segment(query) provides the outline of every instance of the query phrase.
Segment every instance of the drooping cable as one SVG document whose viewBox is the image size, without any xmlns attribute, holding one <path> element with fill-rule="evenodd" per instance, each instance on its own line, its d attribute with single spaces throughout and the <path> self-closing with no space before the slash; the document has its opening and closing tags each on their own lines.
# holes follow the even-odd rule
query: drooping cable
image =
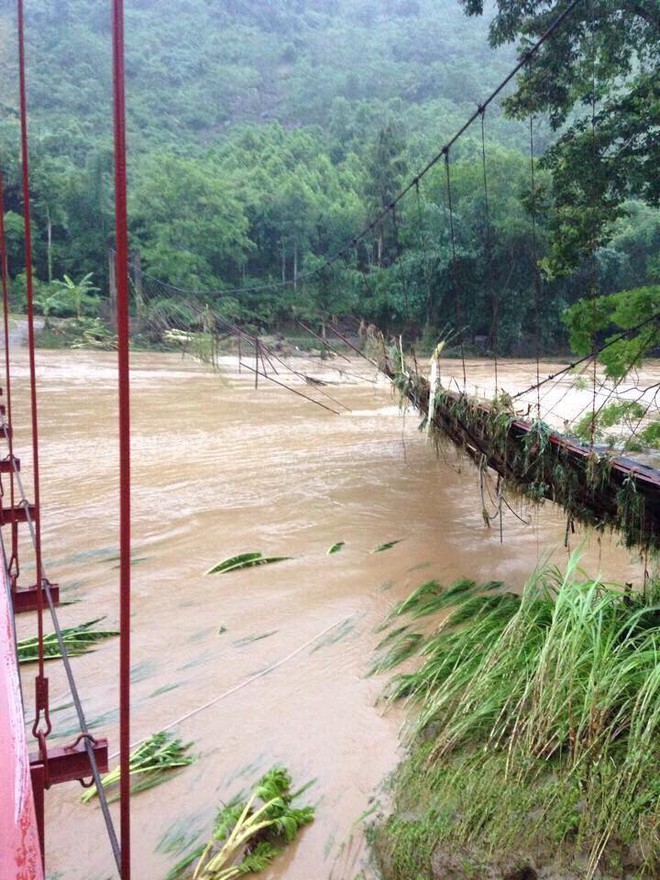
<svg viewBox="0 0 660 880">
<path fill-rule="evenodd" d="M 540 388 L 540 277 L 538 263 L 537 218 L 537 197 L 535 167 L 535 156 L 534 123 L 533 116 L 530 116 L 529 122 L 530 146 L 530 167 L 531 197 L 530 201 L 532 229 L 532 268 L 534 331 L 534 337 L 536 372 L 537 398 L 536 405 L 537 419 L 541 419 Z"/>
<path fill-rule="evenodd" d="M 490 204 L 488 180 L 485 128 L 485 107 L 481 114 L 481 145 L 484 198 L 484 208 L 486 271 L 486 290 L 491 302 L 491 330 L 489 335 L 494 357 L 495 396 L 499 394 L 498 358 L 499 338 L 499 297 L 496 288 L 491 279 L 492 265 L 492 228 L 490 214 Z"/>
<path fill-rule="evenodd" d="M 43 576 L 40 519 L 41 521 L 39 454 L 38 410 L 37 399 L 34 318 L 34 296 L 32 270 L 32 245 L 29 174 L 29 164 L 24 23 L 23 0 L 17 0 L 17 10 L 19 65 L 20 119 L 22 177 L 22 187 L 24 207 L 24 243 L 26 284 L 30 387 L 34 501 L 35 507 L 35 532 L 34 536 L 37 606 L 38 650 L 38 674 L 35 681 L 35 691 L 36 709 L 32 732 L 39 741 L 41 750 L 45 749 L 45 739 L 52 730 L 49 714 L 48 681 L 44 673 L 43 626 L 44 601 L 41 586 Z"/>
<path fill-rule="evenodd" d="M 407 276 L 404 270 L 402 255 L 402 249 L 399 232 L 399 224 L 397 216 L 397 206 L 393 204 L 391 214 L 395 246 L 396 250 L 396 261 L 398 265 L 400 283 L 402 287 L 404 296 L 404 304 L 406 320 L 410 320 L 410 307 Z"/>
<path fill-rule="evenodd" d="M 423 272 L 424 283 L 426 288 L 426 300 L 427 306 L 426 325 L 430 326 L 432 311 L 432 294 L 429 269 L 428 240 L 428 236 L 423 218 L 422 211 L 420 188 L 420 182 L 418 178 L 415 182 L 415 186 L 418 220 L 418 233 L 420 242 L 422 246 Z"/>
<path fill-rule="evenodd" d="M 5 390 L 6 412 L 2 427 L 8 443 L 9 462 L 14 462 L 13 445 L 12 403 L 10 359 L 9 298 L 9 286 L 8 265 L 4 219 L 4 177 L 0 170 L 0 250 L 2 289 L 3 323 L 5 356 Z M 6 561 L 6 569 L 9 576 L 12 594 L 16 591 L 19 573 L 18 544 L 18 522 L 11 521 L 11 546 L 10 557 Z M 12 466 L 9 473 L 10 493 L 10 508 L 14 509 L 16 503 L 15 490 L 14 470 Z"/>
<path fill-rule="evenodd" d="M 124 21 L 123 0 L 113 0 L 112 12 L 113 58 L 113 99 L 115 182 L 115 213 L 117 308 L 119 421 L 120 493 L 119 501 L 120 519 L 120 800 L 121 879 L 131 880 L 130 822 L 130 629 L 131 588 L 130 553 L 131 538 L 130 471 L 130 401 L 128 253 L 125 86 Z"/>
<path fill-rule="evenodd" d="M 592 351 L 590 353 L 572 362 L 565 367 L 549 375 L 543 379 L 512 395 L 510 399 L 515 400 L 542 387 L 546 384 L 569 372 L 578 366 L 592 360 L 593 355 Z M 656 312 L 636 325 L 623 331 L 611 338 L 602 345 L 598 347 L 596 354 L 600 354 L 618 342 L 627 338 L 649 324 L 656 322 L 660 323 L 660 312 Z"/>
<path fill-rule="evenodd" d="M 457 331 L 459 336 L 463 381 L 463 392 L 466 391 L 467 383 L 464 338 L 464 324 L 463 299 L 458 277 L 458 267 L 453 205 L 450 170 L 449 151 L 448 147 L 445 153 L 446 188 L 449 222 L 451 249 L 451 270 L 452 288 L 454 293 L 457 325 Z"/>
<path fill-rule="evenodd" d="M 597 197 L 596 186 L 597 153 L 596 134 L 596 63 L 595 22 L 594 1 L 590 0 L 590 42 L 592 71 L 591 72 L 591 119 L 590 123 L 591 143 L 590 195 L 592 216 L 591 223 L 591 239 L 589 243 L 591 276 L 590 283 L 590 294 L 592 317 L 591 340 L 593 356 L 592 391 L 592 409 L 590 427 L 590 445 L 593 450 L 595 440 L 597 424 L 597 394 L 596 390 L 597 380 L 597 337 L 596 330 L 598 274 L 596 251 L 597 247 L 595 205 Z"/>
</svg>

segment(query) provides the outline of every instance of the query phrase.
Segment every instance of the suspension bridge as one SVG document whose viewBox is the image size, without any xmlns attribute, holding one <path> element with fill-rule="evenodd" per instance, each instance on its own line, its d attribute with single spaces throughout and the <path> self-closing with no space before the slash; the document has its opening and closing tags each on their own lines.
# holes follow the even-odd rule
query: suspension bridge
<svg viewBox="0 0 660 880">
<path fill-rule="evenodd" d="M 2 429 L 8 453 L 0 464 L 0 521 L 3 557 L 0 575 L 0 622 L 2 627 L 0 689 L 0 789 L 8 794 L 0 808 L 0 880 L 43 878 L 46 849 L 44 802 L 50 786 L 80 780 L 96 785 L 117 875 L 126 880 L 131 876 L 129 763 L 130 747 L 130 533 L 129 278 L 138 285 L 141 307 L 148 306 L 149 320 L 161 333 L 169 332 L 183 344 L 208 341 L 211 360 L 223 335 L 237 339 L 239 363 L 259 378 L 283 386 L 338 416 L 345 408 L 338 393 L 301 371 L 285 356 L 208 305 L 215 297 L 276 290 L 277 284 L 213 292 L 169 290 L 170 306 L 159 306 L 157 292 L 166 286 L 135 271 L 128 261 L 123 2 L 113 0 L 116 301 L 119 415 L 120 607 L 120 829 L 116 832 L 99 778 L 108 767 L 108 742 L 90 733 L 58 618 L 59 588 L 49 580 L 42 557 L 39 470 L 39 430 L 32 272 L 26 274 L 33 485 L 24 486 L 20 462 L 14 453 L 7 258 L 4 229 L 0 226 L 5 355 L 5 390 Z M 405 198 L 419 196 L 420 181 L 440 162 L 444 165 L 455 292 L 457 337 L 453 376 L 433 358 L 429 375 L 397 340 L 387 340 L 373 330 L 366 348 L 330 325 L 329 330 L 342 344 L 341 349 L 306 328 L 328 352 L 347 359 L 346 371 L 359 369 L 357 357 L 385 374 L 426 421 L 429 434 L 446 437 L 473 460 L 479 472 L 494 474 L 499 504 L 510 489 L 533 500 L 557 502 L 566 512 L 568 529 L 575 520 L 595 528 L 620 530 L 627 543 L 645 550 L 656 550 L 660 542 L 660 471 L 595 443 L 594 433 L 586 444 L 551 428 L 543 419 L 540 391 L 576 368 L 594 365 L 604 346 L 594 345 L 591 355 L 541 379 L 538 351 L 535 366 L 537 377 L 524 391 L 506 395 L 497 386 L 494 400 L 468 394 L 459 267 L 452 198 L 452 149 L 477 120 L 481 122 L 486 203 L 488 195 L 484 122 L 487 108 L 564 23 L 582 0 L 572 0 L 492 94 L 472 114 L 456 134 L 364 228 L 320 268 L 353 261 L 358 247 L 388 220 L 397 234 L 397 209 Z M 79 735 L 66 747 L 54 748 L 47 741 L 53 729 L 44 651 L 45 617 L 51 618 L 79 722 Z M 34 720 L 26 737 L 23 698 L 16 659 L 15 614 L 35 614 L 38 671 L 34 681 Z M 32 266 L 29 157 L 23 0 L 17 0 L 22 175 L 26 266 Z M 35 584 L 23 585 L 24 556 L 34 556 Z M 645 418 L 658 412 L 654 394 L 645 403 Z M 593 367 L 593 416 L 595 420 L 597 373 Z M 539 297 L 538 268 L 533 266 L 536 305 Z M 659 315 L 650 315 L 643 322 L 657 327 Z M 493 293 L 493 320 L 496 327 L 497 300 Z M 4 215 L 0 177 L 0 224 Z M 185 309 L 171 304 L 186 297 Z M 535 417 L 524 418 L 525 406 Z M 534 174 L 533 132 L 531 168 Z M 618 389 L 605 392 L 607 400 Z M 155 292 L 150 302 L 149 283 Z"/>
</svg>

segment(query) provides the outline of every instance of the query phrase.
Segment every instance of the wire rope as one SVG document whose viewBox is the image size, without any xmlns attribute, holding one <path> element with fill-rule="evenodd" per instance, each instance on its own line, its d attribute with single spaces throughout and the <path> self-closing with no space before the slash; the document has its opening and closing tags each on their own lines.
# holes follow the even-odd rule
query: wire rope
<svg viewBox="0 0 660 880">
<path fill-rule="evenodd" d="M 540 276 L 538 264 L 537 219 L 537 197 L 535 171 L 534 119 L 531 115 L 529 119 L 530 170 L 531 192 L 532 249 L 532 263 L 533 307 L 535 328 L 534 335 L 537 393 L 537 419 L 541 419 L 540 410 L 540 345 Z"/>
<path fill-rule="evenodd" d="M 0 170 L 0 250 L 2 289 L 3 327 L 5 358 L 6 421 L 8 426 L 7 439 L 8 443 L 9 461 L 14 463 L 13 442 L 11 370 L 10 366 L 10 346 L 8 264 L 6 242 L 6 234 L 4 222 L 4 177 Z M 18 524 L 12 520 L 11 527 L 11 554 L 6 567 L 13 594 L 16 589 L 20 571 L 18 552 Z M 14 509 L 16 503 L 14 474 L 12 465 L 9 472 L 10 492 L 10 509 Z"/>
<path fill-rule="evenodd" d="M 495 396 L 499 394 L 498 367 L 499 327 L 499 300 L 497 291 L 491 280 L 492 264 L 492 229 L 490 213 L 490 204 L 488 180 L 485 129 L 485 119 L 486 111 L 484 107 L 481 114 L 481 148 L 485 214 L 484 218 L 485 222 L 486 277 L 487 293 L 490 292 L 491 308 L 491 329 L 490 336 L 494 357 Z"/>
<path fill-rule="evenodd" d="M 448 147 L 445 153 L 445 164 L 446 187 L 451 248 L 451 278 L 455 302 L 457 329 L 459 336 L 463 381 L 463 391 L 465 394 L 467 383 L 464 338 L 464 326 L 463 299 L 458 277 L 458 268 L 453 205 L 450 170 L 449 149 Z"/>
</svg>

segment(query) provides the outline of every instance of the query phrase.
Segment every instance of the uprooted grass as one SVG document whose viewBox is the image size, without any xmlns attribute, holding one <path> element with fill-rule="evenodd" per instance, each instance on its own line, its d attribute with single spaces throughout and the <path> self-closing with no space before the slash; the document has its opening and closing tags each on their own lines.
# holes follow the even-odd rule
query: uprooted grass
<svg viewBox="0 0 660 880">
<path fill-rule="evenodd" d="M 538 570 L 520 597 L 467 582 L 452 590 L 452 608 L 433 633 L 418 640 L 419 668 L 392 680 L 389 699 L 405 697 L 417 709 L 410 756 L 393 777 L 395 812 L 375 833 L 375 843 L 388 879 L 435 877 L 431 864 L 439 845 L 474 854 L 480 863 L 525 848 L 570 862 L 578 853 L 586 865 L 580 876 L 588 878 L 635 847 L 639 851 L 634 876 L 659 876 L 660 859 L 660 608 L 654 595 L 629 595 L 579 576 L 574 560 L 563 578 L 555 569 Z M 411 617 L 428 603 L 433 592 L 441 605 L 442 590 L 427 585 L 402 607 Z M 396 654 L 398 642 L 395 636 L 388 646 Z"/>
</svg>

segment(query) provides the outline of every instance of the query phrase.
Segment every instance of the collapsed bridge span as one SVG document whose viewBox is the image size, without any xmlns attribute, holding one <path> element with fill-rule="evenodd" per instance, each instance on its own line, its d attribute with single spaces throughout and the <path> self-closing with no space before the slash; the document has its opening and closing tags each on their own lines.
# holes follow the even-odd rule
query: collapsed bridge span
<svg viewBox="0 0 660 880">
<path fill-rule="evenodd" d="M 660 471 L 605 448 L 583 444 L 557 432 L 540 420 L 526 421 L 514 412 L 510 399 L 503 395 L 492 402 L 484 402 L 465 393 L 436 387 L 432 402 L 429 431 L 437 438 L 446 437 L 480 467 L 487 466 L 511 489 L 536 502 L 549 500 L 561 506 L 566 512 L 570 523 L 576 521 L 599 530 L 612 529 L 621 533 L 627 545 L 651 550 L 660 548 Z M 429 422 L 430 383 L 425 377 L 403 365 L 395 366 L 387 356 L 379 365 L 402 395 Z"/>
</svg>

